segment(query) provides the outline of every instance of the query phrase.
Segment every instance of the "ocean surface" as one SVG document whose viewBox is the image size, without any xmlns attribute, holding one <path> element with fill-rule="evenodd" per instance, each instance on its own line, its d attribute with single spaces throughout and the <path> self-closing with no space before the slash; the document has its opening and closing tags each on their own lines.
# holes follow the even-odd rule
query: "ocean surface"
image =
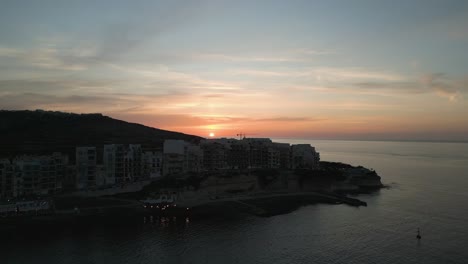
<svg viewBox="0 0 468 264">
<path fill-rule="evenodd" d="M 77 227 L 70 225 L 51 227 L 35 232 L 0 233 L 0 263 L 113 263 L 340 263 L 468 263 L 468 143 L 384 142 L 346 141 L 316 141 L 279 139 L 275 141 L 295 143 L 311 143 L 321 154 L 322 160 L 343 162 L 375 169 L 388 187 L 372 194 L 356 196 L 368 203 L 367 207 L 356 208 L 345 205 L 314 204 L 302 207 L 292 213 L 265 218 L 247 216 L 234 219 L 205 219 L 180 223 L 150 223 L 149 219 L 117 225 L 118 219 L 97 225 Z M 421 228 L 422 240 L 416 240 L 416 229 Z"/>
</svg>

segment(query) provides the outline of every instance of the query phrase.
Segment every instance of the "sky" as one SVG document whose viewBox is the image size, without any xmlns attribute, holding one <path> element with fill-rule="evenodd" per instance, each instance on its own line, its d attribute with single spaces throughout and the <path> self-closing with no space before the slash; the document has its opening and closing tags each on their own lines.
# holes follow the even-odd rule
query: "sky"
<svg viewBox="0 0 468 264">
<path fill-rule="evenodd" d="M 116 0 L 48 1 L 0 0 L 0 110 L 38 109 L 82 113 L 100 113 L 130 122 L 207 137 L 212 133 L 217 137 L 235 137 L 240 132 L 252 137 L 319 139 L 468 141 L 468 1 L 397 0 L 301 1 L 203 1 L 120 1 Z"/>
</svg>

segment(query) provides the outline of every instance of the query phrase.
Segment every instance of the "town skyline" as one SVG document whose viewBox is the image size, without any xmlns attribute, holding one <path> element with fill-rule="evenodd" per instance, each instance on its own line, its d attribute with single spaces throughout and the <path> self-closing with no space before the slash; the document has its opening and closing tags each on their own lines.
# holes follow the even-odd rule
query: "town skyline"
<svg viewBox="0 0 468 264">
<path fill-rule="evenodd" d="M 292 4 L 280 1 L 237 2 L 217 1 L 200 1 L 178 2 L 142 1 L 131 4 L 125 1 L 64 3 L 57 1 L 31 2 L 25 5 L 17 1 L 4 1 L 0 15 L 0 108 L 7 110 L 37 109 L 81 113 L 99 113 L 129 122 L 205 137 L 235 137 L 239 132 L 256 137 L 307 139 L 457 141 L 468 141 L 468 110 L 466 98 L 468 90 L 468 31 L 468 3 L 464 1 L 400 1 L 394 2 L 352 1 L 344 3 L 333 3 L 326 1 L 296 1 Z"/>
<path fill-rule="evenodd" d="M 207 173 L 221 173 L 244 172 L 252 170 L 307 169 L 318 169 L 321 156 L 311 144 L 295 144 L 274 142 L 268 138 L 254 138 L 232 139 L 202 139 L 197 144 L 178 139 L 165 139 L 161 147 L 153 148 L 139 144 L 107 144 L 99 145 L 75 146 L 75 153 L 71 155 L 57 151 L 45 154 L 19 154 L 8 157 L 0 157 L 0 199 L 8 199 L 38 195 L 48 195 L 56 193 L 70 193 L 76 191 L 94 191 L 104 188 L 116 188 L 121 192 L 126 192 L 123 187 L 130 187 L 135 184 L 143 186 L 148 183 L 166 178 L 175 178 L 200 177 Z"/>
</svg>

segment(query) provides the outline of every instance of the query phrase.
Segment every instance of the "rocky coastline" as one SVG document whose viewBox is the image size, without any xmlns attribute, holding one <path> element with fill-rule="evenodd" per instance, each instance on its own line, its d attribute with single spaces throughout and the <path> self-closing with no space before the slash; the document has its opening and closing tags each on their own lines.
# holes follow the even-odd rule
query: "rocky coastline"
<svg viewBox="0 0 468 264">
<path fill-rule="evenodd" d="M 36 215 L 1 217 L 0 220 L 4 226 L 14 226 L 27 224 L 92 222 L 99 218 L 130 219 L 143 216 L 191 218 L 198 219 L 217 217 L 226 217 L 233 218 L 243 215 L 252 215 L 260 217 L 265 217 L 292 212 L 301 206 L 320 203 L 333 204 L 344 204 L 352 206 L 367 206 L 365 202 L 358 199 L 348 197 L 347 194 L 356 194 L 372 192 L 383 187 L 380 176 L 373 170 L 358 166 L 357 167 L 342 163 L 330 162 L 321 162 L 320 170 L 272 171 L 253 171 L 248 174 L 226 175 L 212 175 L 198 181 L 188 180 L 192 185 L 179 186 L 175 187 L 170 184 L 153 184 L 138 192 L 114 196 L 88 198 L 56 197 L 53 210 L 43 214 Z M 173 206 L 164 211 L 148 208 L 141 202 L 141 198 L 157 194 L 163 192 L 171 192 L 177 196 Z"/>
</svg>

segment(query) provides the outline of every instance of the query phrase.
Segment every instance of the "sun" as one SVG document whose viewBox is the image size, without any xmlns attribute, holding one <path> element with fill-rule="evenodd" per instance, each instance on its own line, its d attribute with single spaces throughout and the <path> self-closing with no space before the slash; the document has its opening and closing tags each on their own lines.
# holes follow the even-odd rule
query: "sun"
<svg viewBox="0 0 468 264">
<path fill-rule="evenodd" d="M 212 132 L 210 132 L 209 135 L 209 137 L 214 137 L 216 135 Z"/>
</svg>

